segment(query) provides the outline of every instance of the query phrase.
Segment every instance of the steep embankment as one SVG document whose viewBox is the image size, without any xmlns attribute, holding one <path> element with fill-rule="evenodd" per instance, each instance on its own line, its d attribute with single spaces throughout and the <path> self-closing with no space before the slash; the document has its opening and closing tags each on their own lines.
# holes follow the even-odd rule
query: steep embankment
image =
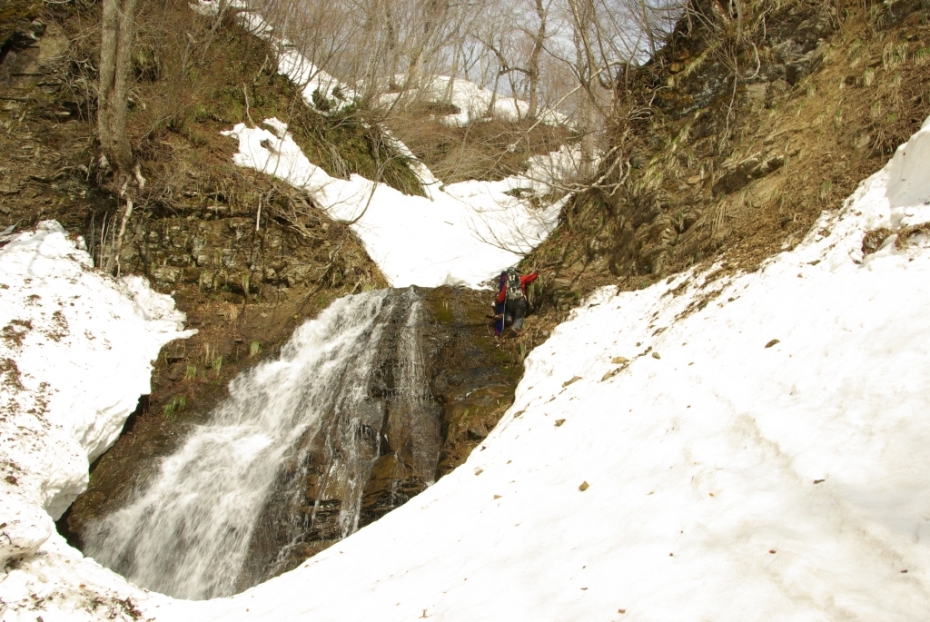
<svg viewBox="0 0 930 622">
<path fill-rule="evenodd" d="M 668 45 L 644 67 L 630 70 L 624 83 L 617 85 L 617 108 L 611 120 L 609 149 L 596 187 L 579 195 L 565 211 L 558 231 L 527 261 L 542 268 L 540 309 L 558 319 L 596 285 L 616 284 L 625 289 L 638 289 L 692 265 L 705 266 L 722 259 L 727 269 L 752 269 L 775 252 L 798 244 L 822 211 L 836 209 L 866 175 L 881 167 L 893 150 L 919 127 L 930 99 L 930 33 L 926 3 L 915 0 L 883 2 L 800 0 L 757 0 L 730 3 L 696 0 L 687 19 L 678 25 Z"/>
</svg>

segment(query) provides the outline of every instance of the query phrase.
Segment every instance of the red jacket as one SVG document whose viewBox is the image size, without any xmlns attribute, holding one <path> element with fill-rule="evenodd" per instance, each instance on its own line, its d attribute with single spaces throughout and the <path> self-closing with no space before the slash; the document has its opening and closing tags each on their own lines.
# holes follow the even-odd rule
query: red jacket
<svg viewBox="0 0 930 622">
<path fill-rule="evenodd" d="M 539 271 L 534 272 L 534 273 L 520 277 L 520 285 L 524 298 L 526 295 L 526 286 L 536 280 L 539 275 Z M 496 303 L 501 303 L 506 300 L 507 292 L 507 286 L 506 279 L 503 279 L 499 292 L 496 298 Z"/>
</svg>

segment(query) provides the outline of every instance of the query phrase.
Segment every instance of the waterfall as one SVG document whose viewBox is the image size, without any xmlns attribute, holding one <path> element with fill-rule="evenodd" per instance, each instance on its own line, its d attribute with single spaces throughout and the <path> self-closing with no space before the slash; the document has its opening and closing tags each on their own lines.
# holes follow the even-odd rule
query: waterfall
<svg viewBox="0 0 930 622">
<path fill-rule="evenodd" d="M 387 496 L 368 480 L 387 470 L 413 481 L 414 495 L 434 478 L 439 450 L 438 408 L 430 397 L 417 332 L 421 307 L 417 293 L 383 291 L 344 297 L 297 330 L 276 360 L 264 363 L 237 377 L 230 385 L 230 397 L 213 411 L 207 424 L 195 427 L 174 455 L 164 458 L 148 480 L 139 485 L 128 505 L 93 524 L 85 535 L 85 553 L 143 587 L 180 598 L 201 599 L 230 595 L 286 569 L 359 528 L 365 494 L 377 496 L 367 504 L 389 509 L 409 497 L 392 480 Z"/>
</svg>

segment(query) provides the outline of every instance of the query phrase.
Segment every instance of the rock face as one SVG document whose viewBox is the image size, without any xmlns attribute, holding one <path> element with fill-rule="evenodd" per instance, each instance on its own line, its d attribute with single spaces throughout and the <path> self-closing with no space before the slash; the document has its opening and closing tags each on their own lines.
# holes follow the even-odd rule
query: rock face
<svg viewBox="0 0 930 622">
<path fill-rule="evenodd" d="M 355 386 L 319 424 L 310 428 L 287 455 L 257 521 L 235 589 L 242 590 L 299 565 L 304 560 L 401 505 L 462 462 L 487 435 L 511 403 L 522 366 L 495 343 L 489 323 L 487 294 L 452 288 L 397 290 L 389 293 L 379 325 L 374 362 L 362 386 Z M 61 525 L 77 546 L 94 523 L 125 504 L 158 466 L 157 456 L 169 454 L 183 439 L 191 421 L 174 421 L 155 426 L 136 423 L 93 471 L 90 488 L 76 502 Z M 139 417 L 147 420 L 160 415 L 149 413 Z M 346 387 L 332 387 L 335 393 Z"/>
<path fill-rule="evenodd" d="M 460 464 L 487 435 L 512 402 L 522 367 L 499 349 L 490 333 L 486 310 L 488 296 L 469 290 L 446 287 L 399 294 L 408 301 L 396 306 L 380 342 L 377 367 L 368 387 L 360 425 L 346 428 L 346 421 L 334 420 L 320 432 L 303 440 L 304 464 L 285 464 L 275 489 L 268 499 L 238 585 L 241 590 L 291 569 L 358 528 L 370 523 L 401 505 Z M 353 485 L 332 475 L 341 471 L 350 459 L 370 463 L 355 495 L 347 488 Z M 409 309 L 412 300 L 419 300 L 419 310 L 414 317 Z M 358 503 L 356 511 L 346 513 L 346 503 Z M 346 516 L 355 516 L 356 524 L 346 524 Z"/>
<path fill-rule="evenodd" d="M 266 296 L 288 296 L 293 288 L 303 288 L 323 282 L 330 289 L 337 289 L 349 282 L 379 283 L 364 254 L 352 244 L 346 245 L 343 241 L 351 236 L 345 228 L 330 222 L 319 213 L 309 209 L 301 224 L 303 235 L 271 221 L 256 228 L 255 214 L 231 213 L 231 205 L 213 205 L 204 210 L 193 210 L 190 217 L 154 218 L 138 221 L 131 241 L 121 252 L 121 264 L 131 270 L 146 273 L 157 286 L 165 290 L 172 290 L 183 284 L 195 286 L 202 292 L 232 292 L 240 296 L 262 294 Z M 297 192 L 291 192 L 291 200 L 301 200 Z M 215 214 L 221 207 L 224 215 Z"/>
</svg>

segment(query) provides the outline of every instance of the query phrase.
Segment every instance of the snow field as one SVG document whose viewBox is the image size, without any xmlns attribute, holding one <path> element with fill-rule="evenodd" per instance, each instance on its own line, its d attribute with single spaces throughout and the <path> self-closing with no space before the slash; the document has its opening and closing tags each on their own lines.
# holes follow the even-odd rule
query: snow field
<svg viewBox="0 0 930 622">
<path fill-rule="evenodd" d="M 277 119 L 267 119 L 264 124 L 269 128 L 249 128 L 243 123 L 224 134 L 239 141 L 234 163 L 272 175 L 306 191 L 332 218 L 353 223 L 352 227 L 393 287 L 455 285 L 479 287 L 503 269 L 518 262 L 523 255 L 542 242 L 556 225 L 564 199 L 542 210 L 531 209 L 526 200 L 513 196 L 515 189 L 527 189 L 538 196 L 550 192 L 552 177 L 572 155 L 568 150 L 533 160 L 531 168 L 534 177 L 513 177 L 497 182 L 464 182 L 431 191 L 431 198 L 406 195 L 382 183 L 376 183 L 355 175 L 346 180 L 331 177 L 307 159 L 286 129 L 286 125 Z"/>
</svg>

